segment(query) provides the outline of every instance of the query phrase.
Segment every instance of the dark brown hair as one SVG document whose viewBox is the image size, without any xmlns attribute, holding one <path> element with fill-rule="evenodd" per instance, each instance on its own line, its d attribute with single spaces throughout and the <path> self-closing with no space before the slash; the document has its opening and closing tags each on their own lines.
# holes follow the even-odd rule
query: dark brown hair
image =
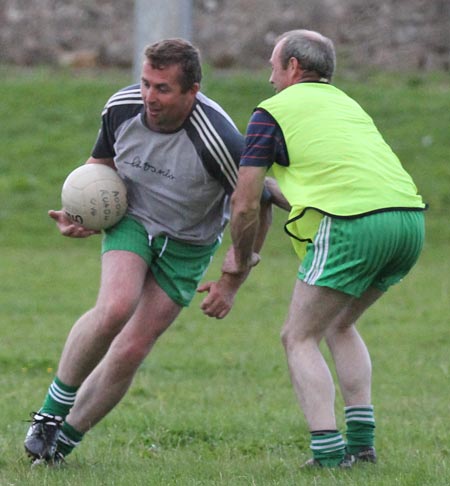
<svg viewBox="0 0 450 486">
<path fill-rule="evenodd" d="M 186 92 L 196 83 L 200 83 L 202 78 L 202 73 L 200 55 L 199 50 L 189 42 L 183 39 L 175 38 L 160 41 L 146 47 L 145 51 L 145 55 L 148 61 L 154 69 L 161 69 L 173 65 L 180 65 L 182 74 L 179 80 L 182 92 Z"/>
</svg>

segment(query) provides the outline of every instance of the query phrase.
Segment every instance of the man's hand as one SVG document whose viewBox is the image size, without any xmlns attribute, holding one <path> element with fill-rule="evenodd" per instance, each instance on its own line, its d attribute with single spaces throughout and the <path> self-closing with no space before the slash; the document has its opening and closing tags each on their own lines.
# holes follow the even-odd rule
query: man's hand
<svg viewBox="0 0 450 486">
<path fill-rule="evenodd" d="M 253 252 L 250 260 L 247 264 L 239 263 L 237 261 L 235 255 L 234 247 L 232 245 L 227 251 L 222 266 L 221 272 L 234 275 L 240 275 L 247 274 L 251 268 L 255 266 L 260 262 L 260 257 L 258 253 Z"/>
<path fill-rule="evenodd" d="M 100 234 L 100 231 L 87 229 L 82 226 L 78 224 L 73 223 L 63 210 L 56 211 L 51 209 L 48 214 L 55 222 L 61 234 L 64 236 L 75 238 L 83 238 L 88 237 L 95 234 Z"/>
<path fill-rule="evenodd" d="M 277 182 L 275 178 L 269 177 L 265 177 L 265 187 L 269 192 L 271 196 L 271 202 L 275 205 L 287 211 L 289 211 L 292 209 L 289 203 L 282 193 Z"/>
<path fill-rule="evenodd" d="M 240 286 L 245 279 L 244 276 L 233 275 L 224 273 L 217 282 L 207 282 L 201 285 L 197 289 L 198 292 L 208 292 L 208 294 L 202 302 L 200 307 L 205 315 L 219 319 L 223 318 L 228 314 L 232 307 L 234 302 L 235 296 Z"/>
<path fill-rule="evenodd" d="M 259 263 L 261 257 L 256 253 L 252 253 L 252 259 L 249 265 L 242 267 L 236 263 L 234 249 L 232 245 L 227 252 L 222 267 L 222 274 L 220 278 L 217 282 L 212 281 L 201 285 L 197 288 L 197 292 L 208 292 L 200 307 L 207 316 L 222 319 L 229 313 L 233 305 L 236 293 L 249 274 L 251 268 Z"/>
</svg>

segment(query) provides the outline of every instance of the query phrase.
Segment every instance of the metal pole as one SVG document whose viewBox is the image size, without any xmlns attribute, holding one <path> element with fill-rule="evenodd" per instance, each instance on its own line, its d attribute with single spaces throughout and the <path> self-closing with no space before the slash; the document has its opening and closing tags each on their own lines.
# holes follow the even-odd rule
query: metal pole
<svg viewBox="0 0 450 486">
<path fill-rule="evenodd" d="M 176 37 L 181 37 L 190 40 L 192 36 L 192 0 L 135 0 L 134 41 L 133 80 L 139 81 L 145 46 L 152 43 L 165 38 Z"/>
</svg>

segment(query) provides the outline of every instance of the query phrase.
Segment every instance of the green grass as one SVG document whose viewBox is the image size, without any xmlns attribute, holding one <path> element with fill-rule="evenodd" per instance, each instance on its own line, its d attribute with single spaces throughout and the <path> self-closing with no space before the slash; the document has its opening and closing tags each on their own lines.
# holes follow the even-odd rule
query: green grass
<svg viewBox="0 0 450 486">
<path fill-rule="evenodd" d="M 356 98 L 371 114 L 432 207 L 427 214 L 427 244 L 418 265 L 402 284 L 395 287 L 361 320 L 360 329 L 370 349 L 374 366 L 373 400 L 376 408 L 379 463 L 376 467 L 359 467 L 349 471 L 300 471 L 298 465 L 309 457 L 307 427 L 294 399 L 279 335 L 288 305 L 298 263 L 282 227 L 284 213 L 276 211 L 274 224 L 263 252 L 263 260 L 241 290 L 231 315 L 223 321 L 209 320 L 199 311 L 200 295 L 162 338 L 141 368 L 131 389 L 119 406 L 89 433 L 64 470 L 30 469 L 22 447 L 28 413 L 39 406 L 56 367 L 64 340 L 74 320 L 95 301 L 99 275 L 99 236 L 81 241 L 61 238 L 46 213 L 50 207 L 59 207 L 59 188 L 66 174 L 85 160 L 93 144 L 103 103 L 114 90 L 129 82 L 122 72 L 76 73 L 44 70 L 22 71 L 0 68 L 2 95 L 0 114 L 2 121 L 0 167 L 0 312 L 2 325 L 0 351 L 0 485 L 251 485 L 442 486 L 450 484 L 448 424 L 449 411 L 449 333 L 448 328 L 450 276 L 448 253 L 449 228 L 447 210 L 450 196 L 449 139 L 450 89 L 445 75 L 400 75 L 394 78 L 377 73 L 342 76 L 335 82 Z M 203 90 L 226 106 L 242 131 L 256 102 L 272 93 L 265 73 L 208 74 Z M 225 244 L 206 277 L 217 278 Z M 338 394 L 337 411 L 342 426 L 342 402 Z"/>
</svg>

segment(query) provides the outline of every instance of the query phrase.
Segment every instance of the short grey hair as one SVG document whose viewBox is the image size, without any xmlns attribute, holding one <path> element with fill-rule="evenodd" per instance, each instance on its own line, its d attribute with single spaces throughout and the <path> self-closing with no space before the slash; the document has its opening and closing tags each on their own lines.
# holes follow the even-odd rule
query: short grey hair
<svg viewBox="0 0 450 486">
<path fill-rule="evenodd" d="M 325 78 L 330 81 L 334 73 L 336 64 L 336 58 L 335 49 L 332 41 L 328 38 L 317 32 L 308 30 L 299 29 L 286 32 L 278 37 L 277 42 L 283 42 L 280 53 L 280 59 L 283 69 L 287 69 L 289 59 L 293 57 L 297 59 L 303 70 L 317 73 L 321 78 Z"/>
</svg>

